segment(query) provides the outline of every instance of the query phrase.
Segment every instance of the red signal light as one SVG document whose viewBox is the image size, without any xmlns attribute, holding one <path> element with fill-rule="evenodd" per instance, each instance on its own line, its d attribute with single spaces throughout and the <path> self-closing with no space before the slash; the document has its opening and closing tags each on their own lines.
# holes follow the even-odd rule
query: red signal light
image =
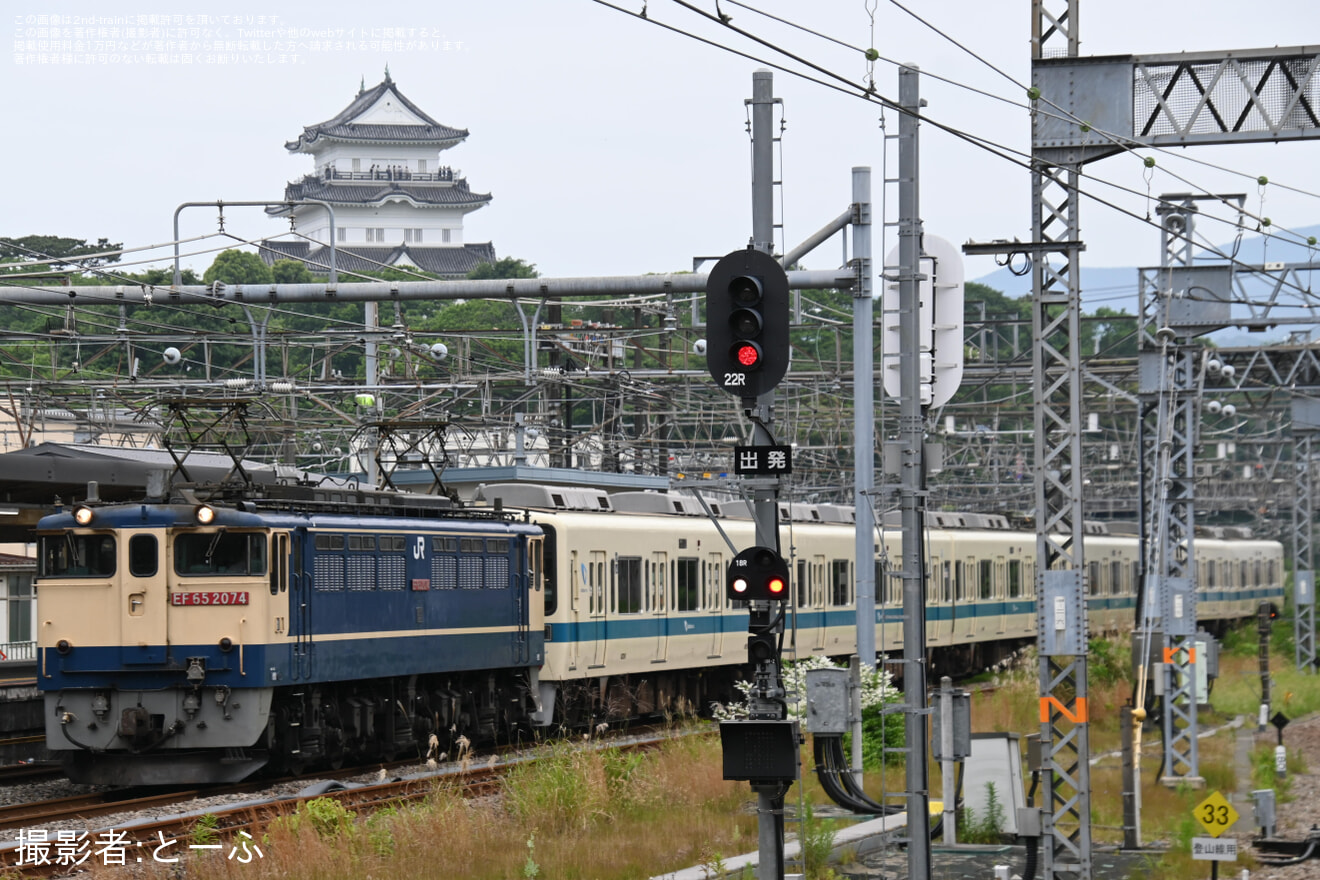
<svg viewBox="0 0 1320 880">
<path fill-rule="evenodd" d="M 760 365 L 762 354 L 760 347 L 753 342 L 741 342 L 734 345 L 734 357 L 738 364 L 747 369 L 755 369 Z"/>
<path fill-rule="evenodd" d="M 767 583 L 768 592 L 773 596 L 780 596 L 786 591 L 786 583 L 783 578 L 775 576 L 770 578 Z"/>
</svg>

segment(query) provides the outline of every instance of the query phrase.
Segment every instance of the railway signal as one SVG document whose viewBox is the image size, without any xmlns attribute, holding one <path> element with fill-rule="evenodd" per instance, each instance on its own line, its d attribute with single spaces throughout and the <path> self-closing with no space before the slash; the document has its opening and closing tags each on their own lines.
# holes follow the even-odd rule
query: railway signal
<svg viewBox="0 0 1320 880">
<path fill-rule="evenodd" d="M 739 553 L 730 563 L 727 574 L 727 594 L 729 598 L 738 600 L 785 601 L 789 599 L 789 572 L 787 563 L 776 551 L 765 547 L 751 547 Z"/>
<path fill-rule="evenodd" d="M 707 326 L 706 355 L 709 372 L 719 387 L 743 398 L 754 398 L 773 390 L 785 375 L 790 360 L 788 279 L 783 267 L 771 255 L 749 248 L 728 254 L 715 265 L 707 280 Z"/>
</svg>

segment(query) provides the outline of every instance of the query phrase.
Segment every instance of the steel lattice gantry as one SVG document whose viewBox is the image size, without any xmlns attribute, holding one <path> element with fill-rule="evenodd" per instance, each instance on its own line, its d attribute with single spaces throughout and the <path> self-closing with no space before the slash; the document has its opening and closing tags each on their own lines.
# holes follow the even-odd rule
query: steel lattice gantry
<svg viewBox="0 0 1320 880">
<path fill-rule="evenodd" d="M 1080 307 L 1078 185 L 1082 165 L 1135 146 L 1211 144 L 1320 137 L 1317 115 L 1316 49 L 1303 48 L 1079 59 L 1078 0 L 1033 0 L 1033 235 L 1038 254 L 1033 283 L 1036 523 L 1040 585 L 1042 751 L 1048 797 L 1043 817 L 1045 879 L 1091 876 L 1083 572 L 1080 391 L 1081 371 L 1075 341 Z"/>
<path fill-rule="evenodd" d="M 1295 397 L 1292 401 L 1292 425 L 1297 486 L 1293 508 L 1294 582 L 1294 616 L 1295 662 L 1299 669 L 1313 670 L 1316 663 L 1315 627 L 1315 584 L 1313 548 L 1314 486 L 1312 474 L 1312 456 L 1315 438 L 1320 430 L 1320 401 Z"/>
<path fill-rule="evenodd" d="M 1078 221 L 1078 181 L 1082 164 L 1089 158 L 1084 150 L 1047 150 L 1051 115 L 1038 103 L 1032 115 L 1033 137 L 1032 188 L 1034 242 L 1038 248 L 1033 268 L 1033 381 L 1038 597 L 1038 630 L 1040 645 L 1040 718 L 1041 724 L 1043 875 L 1046 880 L 1062 877 L 1090 880 L 1091 874 L 1089 727 L 1087 718 L 1086 625 L 1083 584 L 1082 499 L 1080 316 L 1080 241 Z M 1042 67 L 1051 55 L 1077 56 L 1077 0 L 1069 0 L 1051 11 L 1043 0 L 1033 3 L 1033 86 L 1039 89 Z"/>
</svg>

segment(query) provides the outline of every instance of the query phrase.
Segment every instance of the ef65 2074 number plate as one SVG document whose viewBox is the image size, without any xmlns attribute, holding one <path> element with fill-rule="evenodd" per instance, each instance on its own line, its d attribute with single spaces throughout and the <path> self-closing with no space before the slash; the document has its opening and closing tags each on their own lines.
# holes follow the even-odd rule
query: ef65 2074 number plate
<svg viewBox="0 0 1320 880">
<path fill-rule="evenodd" d="M 205 591 L 201 592 L 171 592 L 171 606 L 212 606 L 245 605 L 249 604 L 249 593 L 245 591 Z"/>
</svg>

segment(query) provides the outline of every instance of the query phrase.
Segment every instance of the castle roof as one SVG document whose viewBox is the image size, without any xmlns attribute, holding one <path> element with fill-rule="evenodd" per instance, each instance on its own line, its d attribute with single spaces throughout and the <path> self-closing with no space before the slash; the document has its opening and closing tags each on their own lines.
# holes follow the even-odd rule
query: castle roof
<svg viewBox="0 0 1320 880">
<path fill-rule="evenodd" d="M 336 269 L 340 272 L 366 272 L 379 271 L 383 266 L 412 265 L 423 271 L 448 278 L 463 278 L 480 263 L 496 262 L 496 252 L 491 242 L 450 246 L 426 246 L 406 244 L 376 247 L 336 247 Z M 303 262 L 312 273 L 323 275 L 328 273 L 329 261 L 329 247 L 317 244 L 314 248 L 308 241 L 262 241 L 259 252 L 263 260 L 269 264 L 286 258 Z"/>
<path fill-rule="evenodd" d="M 465 179 L 460 178 L 440 183 L 410 179 L 387 181 L 373 180 L 369 181 L 351 180 L 341 183 L 323 176 L 309 175 L 286 186 L 285 199 L 291 201 L 314 199 L 337 205 L 379 205 L 402 197 L 420 206 L 437 207 L 456 207 L 474 210 L 490 202 L 493 197 L 488 193 L 472 193 Z M 278 214 L 288 212 L 286 207 L 272 206 L 267 213 Z"/>
<path fill-rule="evenodd" d="M 331 119 L 306 127 L 297 138 L 285 144 L 288 151 L 314 153 L 327 141 L 344 141 L 360 143 L 384 143 L 434 146 L 439 150 L 458 144 L 468 136 L 468 130 L 452 128 L 433 119 L 403 95 L 387 74 L 385 79 L 373 88 L 360 91 L 354 101 Z"/>
</svg>

